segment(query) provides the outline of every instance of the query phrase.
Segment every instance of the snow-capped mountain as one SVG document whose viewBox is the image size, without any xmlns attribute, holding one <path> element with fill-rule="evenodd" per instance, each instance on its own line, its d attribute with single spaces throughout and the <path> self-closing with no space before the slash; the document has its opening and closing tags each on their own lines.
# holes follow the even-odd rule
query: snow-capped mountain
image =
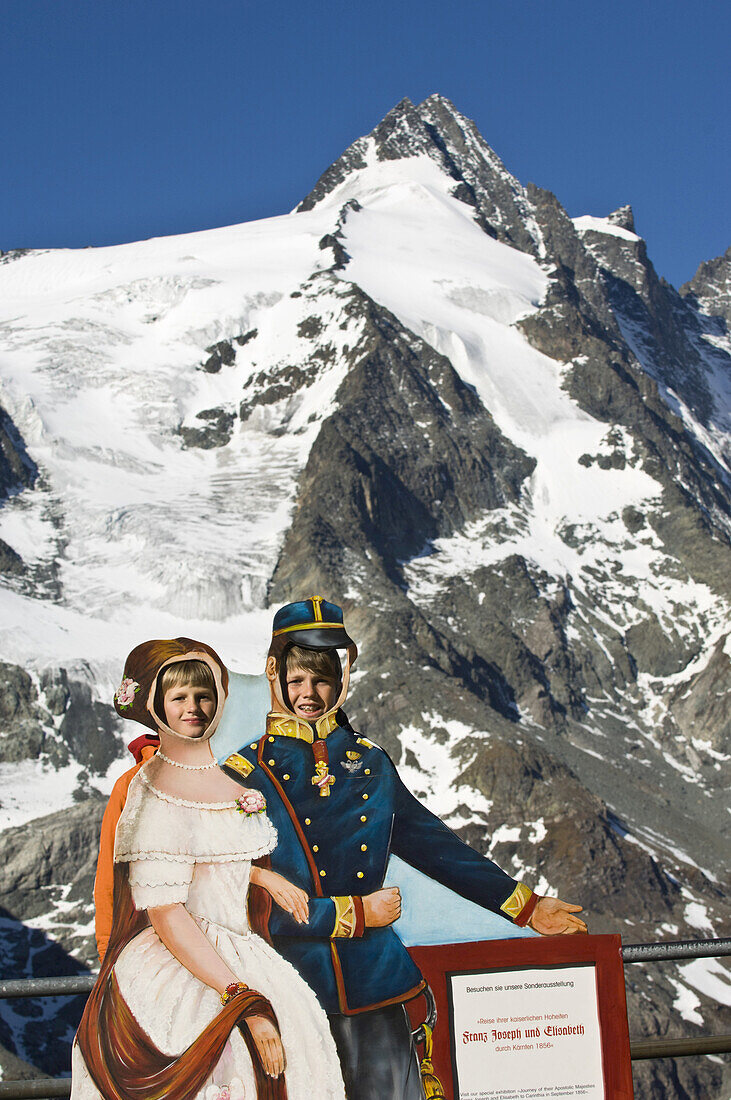
<svg viewBox="0 0 731 1100">
<path fill-rule="evenodd" d="M 417 107 L 406 100 L 329 168 L 293 214 L 246 225 L 110 248 L 6 254 L 0 263 L 0 678 L 3 682 L 0 781 L 9 942 L 16 967 L 41 973 L 48 936 L 80 958 L 89 958 L 89 886 L 101 795 L 125 765 L 122 733 L 108 706 L 126 654 L 142 637 L 183 635 L 204 637 L 238 672 L 260 672 L 274 605 L 317 590 L 342 603 L 362 650 L 350 713 L 357 726 L 393 753 L 409 786 L 464 837 L 530 883 L 584 903 L 593 931 L 622 931 L 628 941 L 728 933 L 727 826 L 722 815 L 729 755 L 729 592 L 731 356 L 729 255 L 710 262 L 679 293 L 657 277 L 627 206 L 606 217 L 569 218 L 554 195 L 515 180 L 468 119 L 434 95 Z M 633 1033 L 655 1032 L 674 1006 L 675 1030 L 718 1030 L 719 1005 L 731 1003 L 729 983 L 719 963 L 628 972 Z M 706 1061 L 646 1064 L 636 1072 L 644 1096 L 721 1095 L 721 1068 Z M 46 1057 L 15 1019 L 0 1034 L 5 1047 L 40 1066 Z M 17 919 L 45 938 L 32 950 Z"/>
</svg>

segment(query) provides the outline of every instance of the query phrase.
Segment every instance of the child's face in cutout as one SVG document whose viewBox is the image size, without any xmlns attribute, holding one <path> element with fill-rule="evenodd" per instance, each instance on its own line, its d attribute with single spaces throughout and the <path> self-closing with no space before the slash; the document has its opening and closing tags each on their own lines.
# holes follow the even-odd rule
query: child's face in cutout
<svg viewBox="0 0 731 1100">
<path fill-rule="evenodd" d="M 287 672 L 287 690 L 292 711 L 299 717 L 311 722 L 322 716 L 333 706 L 335 699 L 336 684 L 333 678 L 308 671 L 299 666 L 295 666 Z"/>
<path fill-rule="evenodd" d="M 185 684 L 169 688 L 165 693 L 164 698 L 165 719 L 169 728 L 180 736 L 191 739 L 200 739 L 208 727 L 216 708 L 216 700 L 210 688 Z"/>
</svg>

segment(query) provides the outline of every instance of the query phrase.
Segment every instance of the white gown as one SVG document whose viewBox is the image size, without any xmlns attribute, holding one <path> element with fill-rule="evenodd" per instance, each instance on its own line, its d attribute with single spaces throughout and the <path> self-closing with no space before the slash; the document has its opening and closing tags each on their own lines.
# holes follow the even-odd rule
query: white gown
<svg viewBox="0 0 731 1100">
<path fill-rule="evenodd" d="M 345 1100 L 342 1074 L 327 1019 L 315 996 L 294 968 L 248 927 L 246 906 L 251 860 L 274 850 L 277 832 L 264 812 L 247 817 L 237 811 L 234 803 L 197 803 L 163 794 L 152 785 L 148 764 L 133 778 L 116 834 L 115 861 L 129 862 L 129 883 L 137 910 L 181 902 L 239 980 L 268 997 L 277 1016 L 286 1059 L 286 1080 L 289 1100 Z M 194 976 L 168 950 L 150 926 L 125 946 L 114 968 L 119 987 L 134 1016 L 162 1053 L 180 1055 L 221 1009 L 219 994 Z M 217 1064 L 194 1100 L 256 1100 L 255 1078 L 248 1050 L 238 1030 L 234 1029 Z M 71 1100 L 98 1100 L 100 1094 L 90 1076 L 77 1043 L 73 1044 Z"/>
</svg>

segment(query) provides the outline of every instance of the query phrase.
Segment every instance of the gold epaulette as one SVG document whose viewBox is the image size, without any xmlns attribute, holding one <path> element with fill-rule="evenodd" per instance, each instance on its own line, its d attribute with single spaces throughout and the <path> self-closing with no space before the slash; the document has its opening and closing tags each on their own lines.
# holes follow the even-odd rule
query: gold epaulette
<svg viewBox="0 0 731 1100">
<path fill-rule="evenodd" d="M 223 762 L 223 766 L 227 767 L 236 772 L 244 778 L 247 778 L 255 769 L 255 765 L 238 753 L 233 753 Z"/>
<path fill-rule="evenodd" d="M 523 883 L 518 883 L 512 893 L 500 907 L 503 912 L 514 921 L 519 917 L 522 911 L 533 895 L 533 891 Z"/>
</svg>

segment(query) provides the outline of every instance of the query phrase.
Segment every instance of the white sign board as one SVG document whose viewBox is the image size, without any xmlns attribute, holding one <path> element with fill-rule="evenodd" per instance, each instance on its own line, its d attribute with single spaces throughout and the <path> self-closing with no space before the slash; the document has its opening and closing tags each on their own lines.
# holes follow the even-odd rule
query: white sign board
<svg viewBox="0 0 731 1100">
<path fill-rule="evenodd" d="M 595 966 L 590 964 L 447 974 L 456 1082 L 456 1100 L 579 1100 L 605 1100 Z"/>
</svg>

